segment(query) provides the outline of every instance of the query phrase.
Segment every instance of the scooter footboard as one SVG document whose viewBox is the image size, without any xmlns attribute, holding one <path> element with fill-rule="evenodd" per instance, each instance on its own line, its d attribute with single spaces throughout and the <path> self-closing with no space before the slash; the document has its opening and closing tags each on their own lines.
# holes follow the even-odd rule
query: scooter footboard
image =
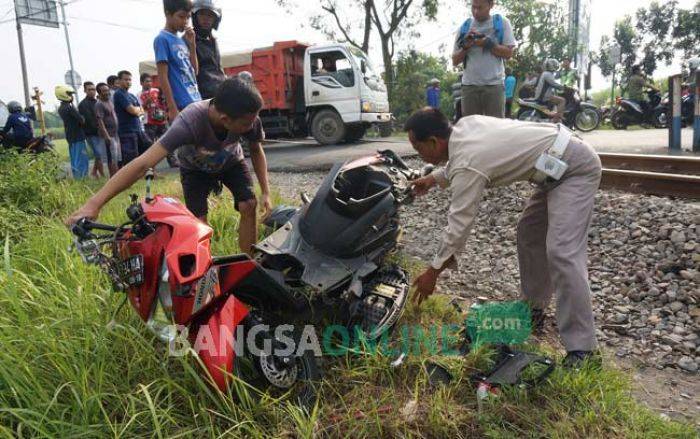
<svg viewBox="0 0 700 439">
<path fill-rule="evenodd" d="M 222 391 L 226 391 L 234 366 L 237 328 L 249 314 L 247 307 L 234 296 L 229 296 L 223 306 L 215 311 L 203 324 L 199 326 L 194 344 L 194 348 L 200 357 L 216 386 Z"/>
</svg>

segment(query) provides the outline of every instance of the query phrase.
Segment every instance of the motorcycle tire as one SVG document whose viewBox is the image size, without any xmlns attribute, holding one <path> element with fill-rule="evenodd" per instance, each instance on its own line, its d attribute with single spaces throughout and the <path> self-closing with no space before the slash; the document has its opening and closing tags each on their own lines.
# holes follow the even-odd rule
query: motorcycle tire
<svg viewBox="0 0 700 439">
<path fill-rule="evenodd" d="M 652 121 L 655 128 L 659 129 L 663 129 L 668 128 L 668 117 L 666 109 L 660 109 L 655 111 L 652 117 Z"/>
<path fill-rule="evenodd" d="M 318 388 L 321 382 L 322 375 L 313 351 L 305 351 L 302 355 L 289 357 L 294 359 L 294 364 L 285 370 L 280 368 L 272 356 L 256 355 L 246 349 L 245 355 L 236 359 L 235 368 L 235 374 L 241 378 L 245 383 L 255 388 L 261 393 L 266 392 L 278 397 L 289 393 L 299 407 L 309 410 L 313 408 L 318 398 Z M 292 337 L 295 343 L 293 347 L 298 348 L 301 337 L 300 332 L 295 332 Z M 259 339 L 255 342 L 262 346 L 266 345 L 264 339 Z"/>
<path fill-rule="evenodd" d="M 537 118 L 538 119 L 536 110 L 530 109 L 520 109 L 518 113 L 517 118 L 519 121 L 537 121 Z"/>
<path fill-rule="evenodd" d="M 612 115 L 611 119 L 611 123 L 613 127 L 617 130 L 625 130 L 628 128 L 628 124 L 627 119 L 624 113 L 622 112 L 617 112 Z"/>
<path fill-rule="evenodd" d="M 576 129 L 582 132 L 590 132 L 596 130 L 600 126 L 602 118 L 599 111 L 591 108 L 585 108 L 577 113 L 574 120 L 574 124 Z"/>
</svg>

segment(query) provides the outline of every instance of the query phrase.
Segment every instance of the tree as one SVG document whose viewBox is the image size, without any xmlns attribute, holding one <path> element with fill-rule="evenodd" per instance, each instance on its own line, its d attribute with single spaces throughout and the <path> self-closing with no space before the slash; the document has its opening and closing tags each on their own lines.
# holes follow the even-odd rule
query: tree
<svg viewBox="0 0 700 439">
<path fill-rule="evenodd" d="M 699 56 L 698 49 L 700 46 L 700 1 L 698 1 L 692 10 L 686 10 L 682 9 L 678 11 L 676 23 L 672 31 L 672 36 L 674 40 L 674 49 L 681 51 L 686 59 L 696 56 Z"/>
<path fill-rule="evenodd" d="M 452 92 L 452 84 L 457 83 L 459 79 L 457 73 L 448 68 L 448 60 L 443 57 L 436 57 L 432 55 L 412 50 L 399 52 L 395 65 L 396 81 L 390 104 L 395 117 L 402 122 L 414 111 L 426 105 L 426 87 L 431 79 L 435 78 L 441 81 L 441 109 L 450 119 L 454 114 Z"/>
<path fill-rule="evenodd" d="M 522 78 L 528 73 L 537 70 L 547 58 L 563 59 L 572 55 L 573 45 L 568 30 L 568 12 L 563 1 L 547 3 L 536 0 L 502 0 L 497 2 L 511 22 L 515 38 L 518 42 L 518 46 L 513 58 L 509 63 L 517 77 Z"/>
</svg>

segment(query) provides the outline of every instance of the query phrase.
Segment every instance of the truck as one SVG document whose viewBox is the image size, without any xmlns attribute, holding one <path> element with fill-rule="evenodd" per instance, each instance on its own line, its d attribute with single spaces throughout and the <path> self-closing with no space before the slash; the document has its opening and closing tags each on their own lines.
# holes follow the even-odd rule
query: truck
<svg viewBox="0 0 700 439">
<path fill-rule="evenodd" d="M 296 41 L 281 41 L 267 47 L 222 55 L 222 67 L 229 78 L 247 70 L 253 75 L 254 81 L 264 100 L 264 107 L 260 114 L 267 137 L 301 138 L 311 136 L 320 144 L 325 145 L 357 141 L 363 138 L 370 126 L 377 126 L 382 134 L 390 131 L 392 116 L 390 112 L 386 86 L 366 54 L 357 48 L 343 44 L 311 45 Z M 154 83 L 157 87 L 157 69 L 154 61 L 145 61 L 140 64 L 140 72 L 153 75 Z"/>
</svg>

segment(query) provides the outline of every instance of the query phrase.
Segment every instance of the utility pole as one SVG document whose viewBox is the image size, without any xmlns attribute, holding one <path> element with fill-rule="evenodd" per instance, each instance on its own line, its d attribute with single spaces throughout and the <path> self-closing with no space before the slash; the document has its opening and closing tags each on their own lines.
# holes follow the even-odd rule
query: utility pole
<svg viewBox="0 0 700 439">
<path fill-rule="evenodd" d="M 75 98 L 76 103 L 80 101 L 79 96 L 79 84 L 75 84 L 75 71 L 70 41 L 68 29 L 68 24 L 65 11 L 65 2 L 62 0 L 60 0 L 59 3 L 62 15 L 66 41 L 68 51 L 71 74 L 70 77 L 71 81 L 70 85 L 74 88 L 75 92 Z"/>
<path fill-rule="evenodd" d="M 28 75 L 27 71 L 26 58 L 23 37 L 23 32 L 21 23 L 19 19 L 16 14 L 16 24 L 17 32 L 21 63 L 21 67 L 23 79 L 24 94 L 25 108 L 28 108 L 30 105 L 30 96 Z M 17 14 L 16 9 L 15 12 Z"/>
</svg>

